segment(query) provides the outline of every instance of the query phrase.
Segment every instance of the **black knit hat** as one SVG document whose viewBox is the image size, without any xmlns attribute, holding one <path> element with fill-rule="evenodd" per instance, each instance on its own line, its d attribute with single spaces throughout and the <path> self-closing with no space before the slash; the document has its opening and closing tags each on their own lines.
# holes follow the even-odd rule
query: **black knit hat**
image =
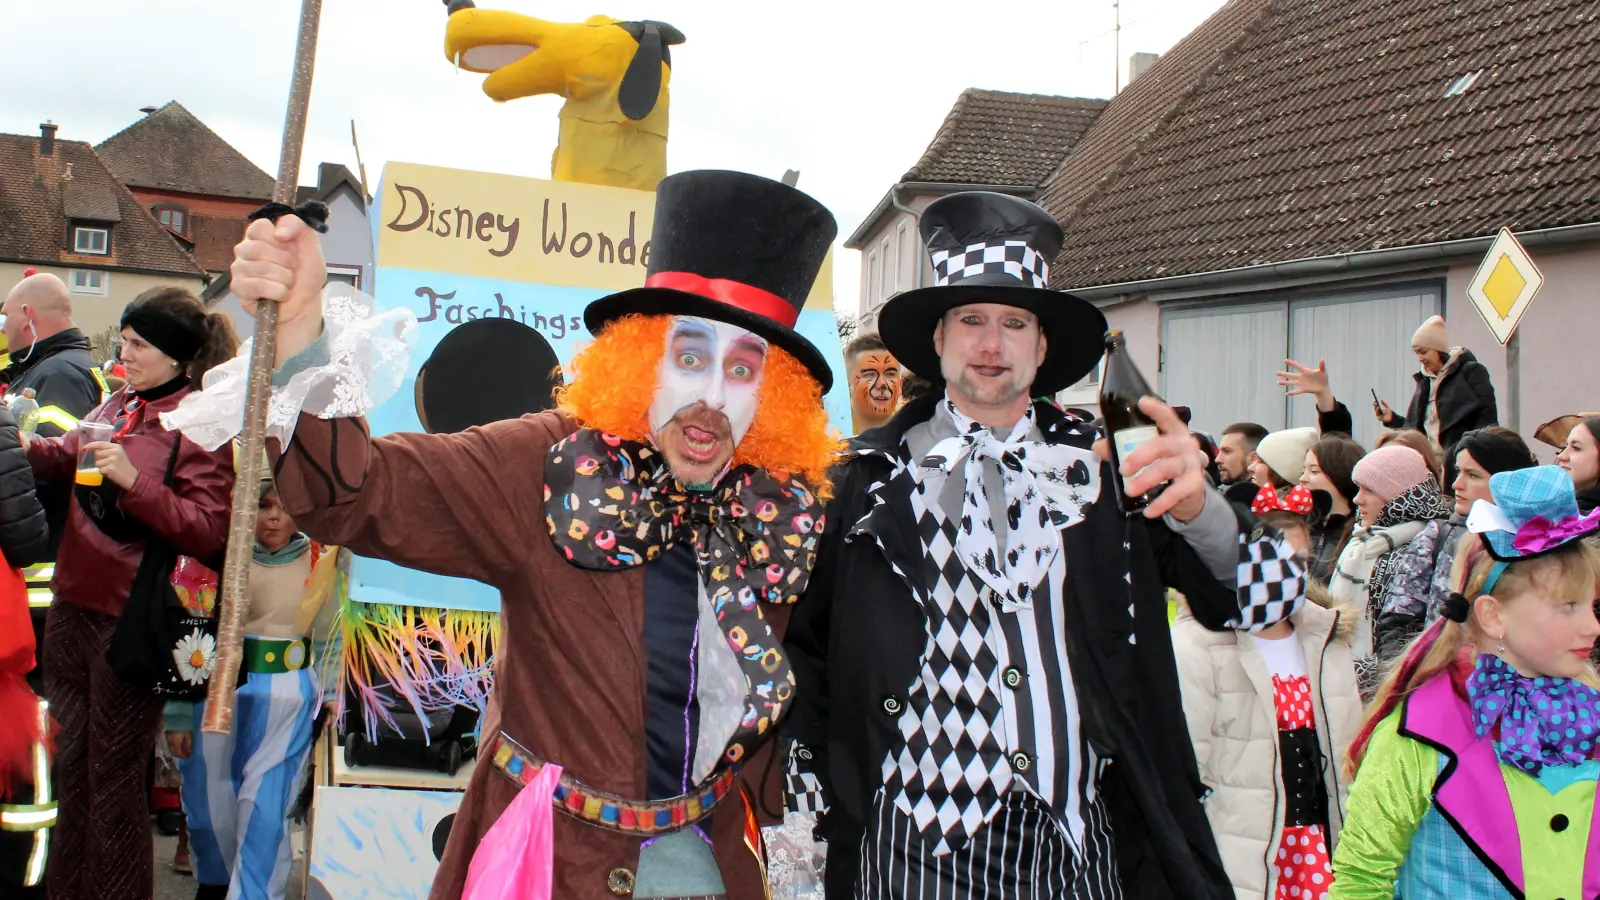
<svg viewBox="0 0 1600 900">
<path fill-rule="evenodd" d="M 793 329 L 838 229 L 832 214 L 812 197 L 779 182 L 739 172 L 700 170 L 668 176 L 658 186 L 646 286 L 603 297 L 588 305 L 584 324 L 597 335 L 606 323 L 631 313 L 689 315 L 731 323 L 755 333 L 799 359 L 826 392 L 832 385 L 832 373 L 819 349 Z"/>
<path fill-rule="evenodd" d="M 935 200 L 921 215 L 920 227 L 934 270 L 935 286 L 902 293 L 888 301 L 879 314 L 879 332 L 891 352 L 904 366 L 939 385 L 943 380 L 933 341 L 934 329 L 948 310 L 970 303 L 997 303 L 1029 310 L 1038 316 L 1047 342 L 1046 358 L 1036 373 L 1031 395 L 1046 396 L 1073 384 L 1092 371 L 1103 353 L 1107 322 L 1093 304 L 1069 294 L 1048 289 L 1048 268 L 1065 241 L 1062 229 L 1050 214 L 1035 204 L 1013 196 L 991 192 L 960 192 Z"/>
</svg>

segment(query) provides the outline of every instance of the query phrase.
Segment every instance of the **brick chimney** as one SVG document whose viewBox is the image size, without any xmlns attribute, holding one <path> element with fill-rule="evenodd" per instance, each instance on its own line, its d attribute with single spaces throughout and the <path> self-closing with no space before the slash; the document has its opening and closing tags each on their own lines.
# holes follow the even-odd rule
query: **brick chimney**
<svg viewBox="0 0 1600 900">
<path fill-rule="evenodd" d="M 53 122 L 48 120 L 40 125 L 41 138 L 39 152 L 41 157 L 50 157 L 54 156 L 55 138 L 58 128 Z"/>
</svg>

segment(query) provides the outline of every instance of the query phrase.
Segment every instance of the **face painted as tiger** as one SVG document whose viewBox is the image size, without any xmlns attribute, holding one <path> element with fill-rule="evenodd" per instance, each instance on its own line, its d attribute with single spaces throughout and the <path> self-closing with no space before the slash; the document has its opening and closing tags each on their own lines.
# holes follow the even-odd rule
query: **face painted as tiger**
<svg viewBox="0 0 1600 900">
<path fill-rule="evenodd" d="M 854 427 L 858 433 L 887 422 L 898 409 L 901 395 L 901 369 L 895 357 L 885 350 L 869 350 L 858 354 L 851 368 L 851 398 Z"/>
</svg>

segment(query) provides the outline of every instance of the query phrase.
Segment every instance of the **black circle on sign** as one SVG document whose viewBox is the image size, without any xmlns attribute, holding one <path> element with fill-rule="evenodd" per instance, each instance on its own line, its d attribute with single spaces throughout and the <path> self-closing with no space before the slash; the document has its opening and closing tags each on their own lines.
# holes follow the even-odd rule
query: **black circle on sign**
<svg viewBox="0 0 1600 900">
<path fill-rule="evenodd" d="M 454 812 L 443 817 L 435 826 L 432 835 L 432 850 L 436 859 L 441 861 L 456 816 Z"/>
<path fill-rule="evenodd" d="M 547 340 L 535 329 L 513 319 L 488 318 L 469 321 L 449 331 L 422 366 L 425 376 L 418 385 L 416 402 L 419 419 L 429 433 L 448 433 L 547 410 L 554 405 L 552 390 L 562 383 L 559 361 Z"/>
</svg>

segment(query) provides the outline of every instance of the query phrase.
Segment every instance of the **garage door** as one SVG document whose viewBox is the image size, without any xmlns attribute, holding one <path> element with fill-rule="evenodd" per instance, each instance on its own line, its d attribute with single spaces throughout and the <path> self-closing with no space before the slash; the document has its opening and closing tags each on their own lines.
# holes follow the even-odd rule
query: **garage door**
<svg viewBox="0 0 1600 900">
<path fill-rule="evenodd" d="M 1246 304 L 1163 310 L 1161 392 L 1171 402 L 1194 410 L 1193 427 L 1215 434 L 1234 421 L 1254 421 L 1270 429 L 1317 424 L 1314 403 L 1308 398 L 1286 398 L 1273 376 L 1287 356 L 1314 365 L 1319 359 L 1327 360 L 1336 396 L 1352 407 L 1358 440 L 1370 448 L 1382 429 L 1371 414 L 1371 389 L 1401 411 L 1410 397 L 1415 362 L 1408 340 L 1418 325 L 1441 308 L 1437 285 L 1409 285 L 1384 291 L 1307 297 Z"/>
<path fill-rule="evenodd" d="M 1289 357 L 1314 366 L 1319 359 L 1327 359 L 1334 394 L 1350 407 L 1355 421 L 1356 439 L 1371 448 L 1383 429 L 1371 412 L 1372 391 L 1403 414 L 1414 388 L 1413 374 L 1419 367 L 1409 345 L 1412 335 L 1423 321 L 1439 311 L 1438 294 L 1429 291 L 1348 301 L 1330 300 L 1291 305 L 1289 344 Z M 1290 403 L 1290 426 L 1317 425 L 1315 404 L 1307 399 Z"/>
<path fill-rule="evenodd" d="M 1217 434 L 1230 423 L 1237 421 L 1258 421 L 1270 429 L 1283 428 L 1285 409 L 1283 394 L 1273 374 L 1282 362 L 1288 319 L 1285 303 L 1164 314 L 1162 394 L 1171 404 L 1191 407 L 1193 428 Z"/>
</svg>

